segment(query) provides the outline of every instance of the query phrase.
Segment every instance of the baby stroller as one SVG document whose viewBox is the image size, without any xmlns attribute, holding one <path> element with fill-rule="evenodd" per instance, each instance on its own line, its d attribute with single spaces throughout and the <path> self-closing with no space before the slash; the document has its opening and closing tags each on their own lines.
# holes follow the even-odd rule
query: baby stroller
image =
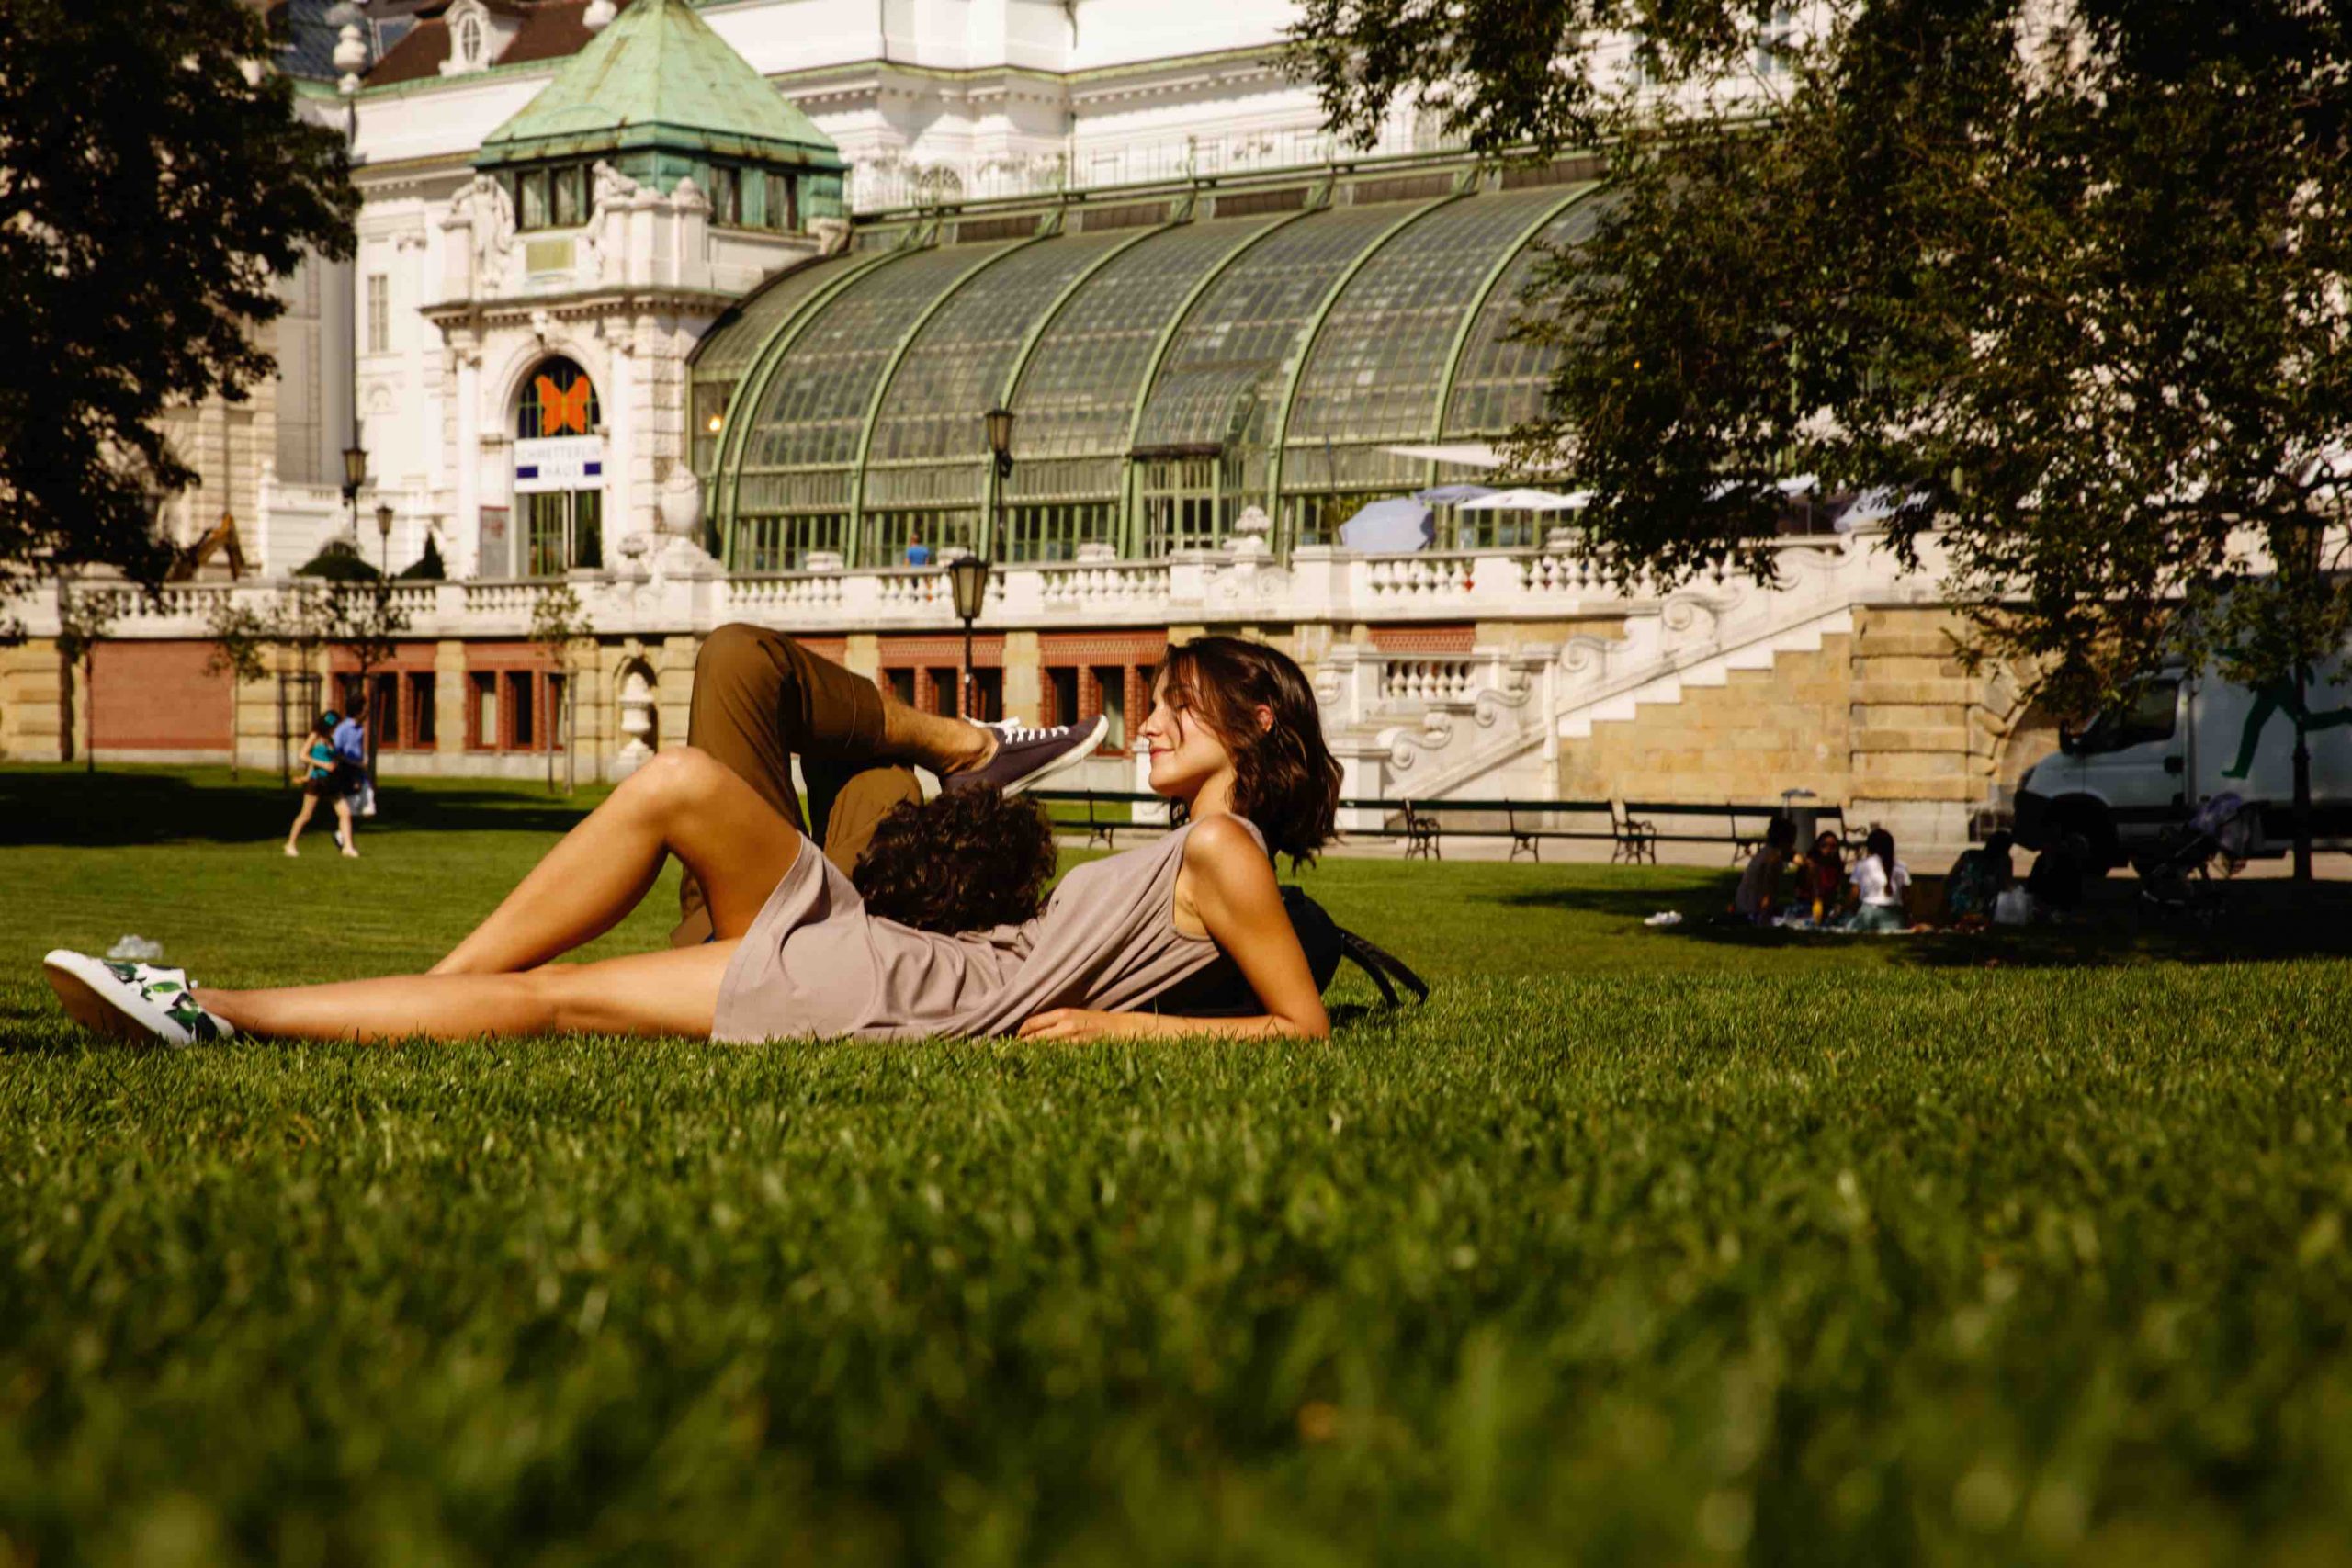
<svg viewBox="0 0 2352 1568">
<path fill-rule="evenodd" d="M 2256 820 L 2241 795 L 2224 792 L 2205 801 L 2186 823 L 2167 832 L 2155 846 L 2134 860 L 2143 906 L 2209 920 L 2214 913 L 2211 885 L 2211 863 L 2221 860 L 2224 877 L 2233 876 L 2249 856 Z"/>
</svg>

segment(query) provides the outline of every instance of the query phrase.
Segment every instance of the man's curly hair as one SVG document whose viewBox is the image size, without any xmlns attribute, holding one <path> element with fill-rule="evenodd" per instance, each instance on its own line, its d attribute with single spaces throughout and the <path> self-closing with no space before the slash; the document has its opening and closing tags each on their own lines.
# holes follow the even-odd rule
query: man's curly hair
<svg viewBox="0 0 2352 1568">
<path fill-rule="evenodd" d="M 1057 863 L 1051 822 L 1042 806 L 1028 799 L 1009 799 L 990 785 L 944 792 L 930 802 L 903 802 L 883 818 L 851 874 L 870 913 L 918 929 L 951 934 L 1027 921 L 1038 914 Z"/>
</svg>

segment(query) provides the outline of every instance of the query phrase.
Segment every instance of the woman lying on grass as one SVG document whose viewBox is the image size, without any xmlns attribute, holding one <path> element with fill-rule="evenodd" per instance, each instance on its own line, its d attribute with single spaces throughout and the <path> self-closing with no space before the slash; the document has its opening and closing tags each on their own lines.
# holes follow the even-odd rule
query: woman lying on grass
<svg viewBox="0 0 2352 1568">
<path fill-rule="evenodd" d="M 182 1043 L 234 1034 L 331 1040 L 446 1039 L 571 1031 L 755 1041 L 788 1037 L 921 1038 L 933 1035 L 1076 1040 L 1173 1033 L 1324 1037 L 1329 1018 L 1278 887 L 1271 855 L 1309 856 L 1331 837 L 1340 780 L 1306 679 L 1289 658 L 1258 644 L 1210 637 L 1173 650 L 1157 678 L 1148 723 L 1151 789 L 1177 805 L 1183 825 L 1159 842 L 1074 868 L 1039 909 L 1054 852 L 1042 811 L 1002 796 L 1094 745 L 1102 731 L 987 730 L 880 700 L 871 684 L 769 634 L 768 649 L 827 700 L 781 704 L 788 739 L 794 712 L 848 715 L 819 741 L 833 762 L 854 751 L 924 763 L 944 778 L 938 800 L 892 808 L 856 863 L 862 890 L 743 775 L 695 747 L 659 754 L 562 839 L 483 923 L 428 974 L 244 992 L 197 986 L 180 972 L 52 952 L 44 967 L 69 1013 L 100 1033 Z M 711 941 L 575 966 L 550 962 L 609 930 L 644 897 L 671 853 L 693 879 Z M 1254 1017 L 1179 1018 L 1136 1010 L 1216 962 L 1229 954 L 1265 1010 Z M 1027 773 L 1005 773 L 1000 754 L 1043 747 L 1062 751 Z"/>
</svg>

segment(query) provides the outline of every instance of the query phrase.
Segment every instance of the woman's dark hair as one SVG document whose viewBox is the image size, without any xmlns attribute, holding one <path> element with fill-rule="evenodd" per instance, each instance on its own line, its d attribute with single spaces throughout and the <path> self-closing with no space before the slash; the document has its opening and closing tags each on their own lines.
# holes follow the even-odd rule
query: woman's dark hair
<svg viewBox="0 0 2352 1568">
<path fill-rule="evenodd" d="M 1826 830 L 1815 834 L 1812 852 L 1817 858 L 1825 854 L 1842 863 L 1843 843 L 1836 833 Z"/>
<path fill-rule="evenodd" d="M 312 728 L 312 733 L 318 736 L 331 738 L 338 721 L 332 712 L 321 716 L 315 719 Z"/>
<path fill-rule="evenodd" d="M 1775 814 L 1767 824 L 1766 847 L 1786 851 L 1793 848 L 1796 837 L 1796 824 L 1789 816 Z"/>
<path fill-rule="evenodd" d="M 1864 849 L 1865 854 L 1878 858 L 1891 890 L 1893 886 L 1896 852 L 1894 840 L 1889 831 L 1882 828 L 1873 828 L 1866 836 Z"/>
<path fill-rule="evenodd" d="M 993 787 L 984 785 L 944 793 L 931 802 L 903 802 L 881 819 L 851 874 L 870 913 L 919 929 L 952 934 L 1026 921 L 1038 914 L 1057 863 L 1050 821 L 1041 805 L 1028 799 L 1008 799 Z"/>
<path fill-rule="evenodd" d="M 1171 649 L 1155 678 L 1170 707 L 1195 716 L 1222 742 L 1235 761 L 1236 782 L 1232 809 L 1264 834 L 1270 852 L 1290 855 L 1294 865 L 1310 857 L 1333 837 L 1342 769 L 1325 744 L 1313 690 L 1297 663 L 1273 648 L 1231 637 L 1202 637 Z M 1269 710 L 1271 724 L 1259 720 L 1260 707 Z"/>
</svg>

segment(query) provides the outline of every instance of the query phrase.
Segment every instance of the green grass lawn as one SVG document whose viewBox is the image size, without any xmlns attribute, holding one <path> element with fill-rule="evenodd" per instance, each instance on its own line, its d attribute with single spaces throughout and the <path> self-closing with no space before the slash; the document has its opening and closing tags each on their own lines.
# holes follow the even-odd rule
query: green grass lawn
<svg viewBox="0 0 2352 1568">
<path fill-rule="evenodd" d="M 291 798 L 217 771 L 0 773 L 0 1562 L 2342 1562 L 2352 1550 L 2352 923 L 2344 902 L 2244 886 L 2211 931 L 2137 927 L 2125 886 L 2083 927 L 1997 940 L 1774 938 L 1706 925 L 1727 873 L 1332 860 L 1302 878 L 1334 911 L 1438 982 L 1427 1009 L 1388 1014 L 1351 985 L 1329 1044 L 771 1046 L 588 1040 L 388 1048 L 237 1045 L 181 1053 L 89 1048 L 58 1016 L 35 967 L 41 950 L 148 934 L 201 976 L 232 984 L 345 976 L 428 964 L 594 796 L 456 781 L 391 786 L 352 864 L 316 829 L 300 862 L 276 852 Z M 601 947 L 659 942 L 667 888 Z M 1694 917 L 1673 934 L 1639 926 L 1660 907 Z"/>
</svg>

